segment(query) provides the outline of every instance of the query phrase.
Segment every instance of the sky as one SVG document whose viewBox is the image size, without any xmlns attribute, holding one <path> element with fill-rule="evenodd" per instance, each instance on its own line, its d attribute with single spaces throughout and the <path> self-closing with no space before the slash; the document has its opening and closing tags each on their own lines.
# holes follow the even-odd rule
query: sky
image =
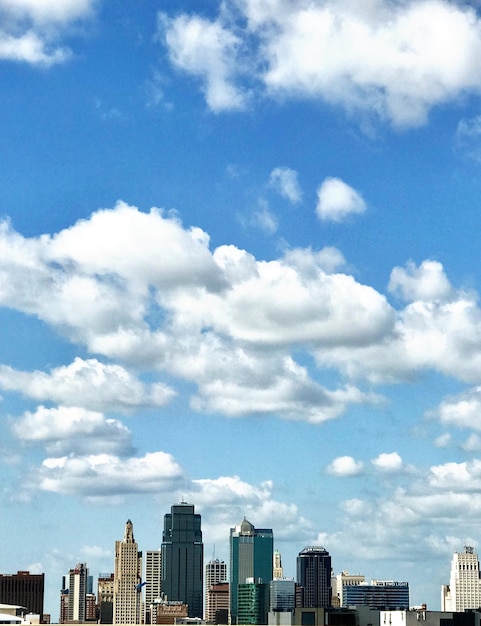
<svg viewBox="0 0 481 626">
<path fill-rule="evenodd" d="M 331 553 L 334 572 L 360 573 L 371 579 L 409 581 L 412 602 L 440 610 L 440 586 L 449 582 L 450 558 L 467 544 L 479 549 L 481 538 L 481 246 L 481 3 L 443 0 L 200 0 L 0 0 L 0 480 L 2 499 L 0 573 L 46 572 L 45 610 L 58 620 L 60 578 L 79 562 L 86 562 L 92 575 L 113 570 L 114 547 L 130 517 L 140 550 L 160 548 L 163 515 L 183 499 L 201 513 L 206 558 L 228 559 L 229 529 L 245 517 L 255 526 L 272 528 L 286 576 L 295 576 L 295 557 L 307 545 L 322 545 Z"/>
</svg>

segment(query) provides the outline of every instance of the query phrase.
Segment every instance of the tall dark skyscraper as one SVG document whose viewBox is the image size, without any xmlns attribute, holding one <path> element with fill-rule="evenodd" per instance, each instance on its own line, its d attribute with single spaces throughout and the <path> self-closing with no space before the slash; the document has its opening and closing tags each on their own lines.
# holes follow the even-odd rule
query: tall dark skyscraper
<svg viewBox="0 0 481 626">
<path fill-rule="evenodd" d="M 302 590 L 302 607 L 307 608 L 312 608 L 327 607 L 331 606 L 332 597 L 331 576 L 331 558 L 328 552 L 322 547 L 305 547 L 299 554 L 297 558 L 297 581 Z"/>
<path fill-rule="evenodd" d="M 42 619 L 44 602 L 44 574 L 32 574 L 28 571 L 18 571 L 17 574 L 8 575 L 4 574 L 0 574 L 0 603 L 18 605 L 27 608 L 29 612 L 40 615 L 40 619 Z"/>
<path fill-rule="evenodd" d="M 245 584 L 247 579 L 254 579 L 255 583 L 261 582 L 268 585 L 272 581 L 273 575 L 273 529 L 257 529 L 245 518 L 240 524 L 230 530 L 230 601 L 231 623 L 236 625 L 238 613 L 238 590 L 239 584 Z"/>
<path fill-rule="evenodd" d="M 195 514 L 193 505 L 182 502 L 171 507 L 171 513 L 164 516 L 164 526 L 161 550 L 161 567 L 162 573 L 161 588 L 168 601 L 179 601 L 188 605 L 188 617 L 203 617 L 203 547 L 200 514 Z"/>
</svg>

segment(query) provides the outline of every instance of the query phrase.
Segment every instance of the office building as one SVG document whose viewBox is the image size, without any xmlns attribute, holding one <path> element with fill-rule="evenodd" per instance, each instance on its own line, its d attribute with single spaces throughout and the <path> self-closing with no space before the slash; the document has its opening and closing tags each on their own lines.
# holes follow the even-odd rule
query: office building
<svg viewBox="0 0 481 626">
<path fill-rule="evenodd" d="M 219 582 L 219 583 L 211 585 L 207 593 L 206 603 L 209 608 L 208 614 L 206 617 L 206 622 L 214 624 L 228 624 L 229 606 L 229 582 Z"/>
<path fill-rule="evenodd" d="M 295 582 L 293 578 L 275 578 L 269 585 L 269 612 L 292 612 L 295 608 Z"/>
<path fill-rule="evenodd" d="M 300 588 L 300 606 L 307 608 L 311 608 L 330 607 L 332 595 L 331 582 L 331 558 L 328 552 L 322 547 L 307 547 L 300 552 L 297 558 L 297 581 Z"/>
<path fill-rule="evenodd" d="M 145 585 L 144 589 L 145 593 L 145 607 L 144 624 L 156 624 L 156 611 L 152 609 L 155 601 L 161 599 L 161 549 L 157 550 L 150 550 L 145 552 L 145 577 L 144 579 Z"/>
<path fill-rule="evenodd" d="M 345 586 L 343 592 L 343 606 L 366 606 L 372 609 L 381 610 L 404 610 L 409 609 L 409 586 L 407 582 L 373 580 L 370 584 L 363 582 L 359 584 Z"/>
<path fill-rule="evenodd" d="M 267 618 L 269 610 L 269 583 L 262 583 L 261 580 L 247 579 L 246 583 L 239 583 L 238 588 L 238 600 L 237 623 L 245 625 L 254 625 L 267 624 Z"/>
<path fill-rule="evenodd" d="M 455 553 L 452 559 L 449 585 L 443 585 L 441 595 L 441 607 L 442 611 L 449 611 L 462 612 L 468 609 L 476 609 L 481 607 L 481 590 L 480 571 L 478 557 L 472 546 L 465 546 L 463 553 Z"/>
<path fill-rule="evenodd" d="M 216 606 L 211 606 L 211 601 L 216 597 L 209 594 L 211 587 L 220 583 L 225 583 L 227 580 L 227 567 L 225 562 L 218 559 L 213 559 L 206 564 L 205 571 L 205 596 L 206 600 L 205 613 L 205 619 L 213 624 L 215 620 L 215 613 L 218 607 Z"/>
<path fill-rule="evenodd" d="M 62 577 L 62 585 L 60 603 L 60 623 L 81 622 L 86 622 L 86 599 L 88 579 L 88 569 L 85 563 L 78 563 L 75 568 L 70 569 L 68 575 Z"/>
<path fill-rule="evenodd" d="M 363 582 L 365 582 L 365 576 L 360 574 L 356 575 L 353 575 L 346 571 L 342 571 L 341 573 L 331 578 L 332 588 L 332 605 L 335 607 L 340 607 L 345 606 L 344 601 L 344 589 L 347 585 L 354 586 L 358 585 Z"/>
<path fill-rule="evenodd" d="M 188 605 L 188 617 L 203 617 L 203 547 L 201 525 L 201 515 L 195 513 L 193 505 L 182 502 L 171 507 L 171 513 L 164 516 L 164 526 L 161 550 L 161 568 L 162 574 L 161 581 L 162 593 L 166 600 L 172 602 L 180 602 Z"/>
<path fill-rule="evenodd" d="M 188 606 L 184 603 L 177 601 L 173 601 L 171 602 L 163 600 L 156 604 L 156 608 L 157 612 L 156 617 L 156 623 L 160 625 L 167 624 L 175 624 L 180 619 L 188 617 Z"/>
<path fill-rule="evenodd" d="M 272 529 L 257 529 L 248 521 L 244 518 L 242 522 L 230 530 L 230 614 L 231 624 L 237 624 L 238 608 L 238 588 L 240 584 L 245 584 L 246 580 L 250 579 L 267 584 L 273 579 L 273 534 Z"/>
<path fill-rule="evenodd" d="M 28 571 L 18 571 L 17 574 L 8 575 L 6 574 L 0 574 L 0 603 L 21 606 L 26 608 L 28 613 L 37 614 L 42 618 L 44 605 L 44 574 L 32 574 Z"/>
<path fill-rule="evenodd" d="M 114 573 L 99 573 L 98 577 L 97 598 L 99 617 L 99 623 L 112 624 L 113 622 L 113 608 L 114 586 Z"/>
<path fill-rule="evenodd" d="M 114 585 L 113 604 L 113 624 L 140 624 L 142 604 L 141 580 L 142 568 L 142 553 L 138 551 L 138 546 L 134 538 L 132 523 L 130 519 L 126 522 L 124 537 L 121 541 L 115 541 Z"/>
</svg>

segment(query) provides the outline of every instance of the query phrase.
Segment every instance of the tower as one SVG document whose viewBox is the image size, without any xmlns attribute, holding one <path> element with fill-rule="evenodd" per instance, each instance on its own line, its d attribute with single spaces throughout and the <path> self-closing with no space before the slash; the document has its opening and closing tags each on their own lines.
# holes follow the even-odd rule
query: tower
<svg viewBox="0 0 481 626">
<path fill-rule="evenodd" d="M 247 579 L 254 579 L 255 583 L 269 584 L 273 577 L 273 534 L 272 529 L 256 529 L 245 517 L 242 522 L 235 527 L 230 529 L 230 609 L 231 623 L 236 625 L 238 612 L 238 590 L 239 584 L 245 584 Z"/>
<path fill-rule="evenodd" d="M 302 607 L 307 608 L 312 608 L 327 607 L 331 606 L 332 591 L 331 586 L 331 558 L 328 552 L 322 547 L 305 547 L 299 554 L 297 558 L 297 581 L 301 588 L 302 598 Z"/>
<path fill-rule="evenodd" d="M 154 624 L 156 623 L 156 611 L 151 610 L 155 600 L 161 599 L 161 549 L 158 550 L 146 551 L 145 566 L 145 617 L 144 622 Z"/>
<path fill-rule="evenodd" d="M 142 568 L 142 553 L 138 551 L 138 546 L 134 538 L 132 523 L 130 519 L 126 522 L 123 541 L 115 541 L 114 587 L 113 604 L 113 624 L 139 624 L 141 617 L 142 594 L 140 585 Z"/>
<path fill-rule="evenodd" d="M 441 611 L 451 611 L 462 612 L 468 609 L 474 609 L 481 606 L 481 585 L 478 555 L 474 552 L 474 548 L 470 546 L 465 546 L 463 553 L 454 553 L 451 564 L 450 583 L 442 587 L 441 602 Z"/>
<path fill-rule="evenodd" d="M 206 601 L 205 618 L 207 622 L 215 622 L 215 611 L 217 610 L 217 606 L 213 606 L 211 601 L 215 597 L 211 594 L 209 594 L 211 587 L 227 580 L 227 567 L 225 562 L 218 559 L 213 559 L 206 564 L 205 571 L 205 595 Z"/>
<path fill-rule="evenodd" d="M 273 579 L 277 578 L 282 579 L 283 577 L 283 570 L 280 551 L 276 550 L 275 550 L 274 554 L 273 569 Z"/>
<path fill-rule="evenodd" d="M 194 505 L 182 502 L 171 507 L 171 513 L 164 516 L 164 526 L 161 550 L 161 579 L 162 593 L 168 601 L 175 601 L 188 604 L 188 617 L 203 617 L 203 549 L 201 525 L 201 515 L 194 512 Z"/>
<path fill-rule="evenodd" d="M 67 591 L 65 598 L 65 617 L 67 622 L 74 622 L 72 621 L 82 622 L 86 622 L 86 601 L 88 574 L 88 569 L 86 564 L 78 563 L 75 568 L 70 569 L 68 575 L 63 578 L 63 590 Z"/>
</svg>

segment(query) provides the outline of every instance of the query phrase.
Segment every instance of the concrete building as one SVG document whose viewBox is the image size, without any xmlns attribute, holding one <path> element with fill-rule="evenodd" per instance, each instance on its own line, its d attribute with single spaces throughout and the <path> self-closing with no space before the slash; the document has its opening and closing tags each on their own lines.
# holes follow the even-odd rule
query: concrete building
<svg viewBox="0 0 481 626">
<path fill-rule="evenodd" d="M 188 605 L 188 617 L 203 617 L 203 548 L 201 524 L 201 515 L 194 512 L 194 505 L 182 502 L 171 507 L 171 513 L 164 516 L 164 526 L 161 550 L 161 565 L 162 575 L 161 579 L 162 593 L 168 601 L 179 602 Z"/>
<path fill-rule="evenodd" d="M 300 606 L 307 608 L 311 608 L 330 607 L 332 598 L 331 577 L 331 558 L 328 552 L 322 547 L 318 546 L 307 547 L 300 552 L 297 558 L 297 582 L 300 588 Z"/>
<path fill-rule="evenodd" d="M 44 574 L 32 574 L 28 571 L 18 571 L 17 574 L 0 574 L 0 603 L 26 607 L 28 613 L 34 614 L 43 615 L 44 603 Z"/>
<path fill-rule="evenodd" d="M 281 559 L 281 555 L 279 551 L 275 550 L 273 558 L 274 559 L 273 564 L 273 579 L 277 579 L 275 578 L 281 579 L 284 577 L 282 563 Z"/>
<path fill-rule="evenodd" d="M 224 561 L 217 559 L 213 559 L 206 564 L 205 571 L 205 596 L 206 600 L 205 611 L 205 620 L 213 624 L 215 621 L 215 614 L 218 609 L 218 606 L 211 606 L 211 602 L 215 599 L 214 595 L 209 594 L 211 587 L 220 583 L 225 583 L 227 580 L 227 566 Z"/>
<path fill-rule="evenodd" d="M 405 610 L 409 609 L 409 584 L 406 582 L 388 581 L 373 580 L 370 584 L 363 582 L 353 585 L 345 585 L 343 593 L 343 606 L 366 606 L 372 609 L 385 610 Z"/>
<path fill-rule="evenodd" d="M 145 585 L 145 601 L 144 624 L 155 624 L 156 615 L 156 611 L 152 609 L 156 600 L 161 599 L 161 549 L 157 550 L 150 550 L 145 552 L 145 575 L 144 579 Z"/>
<path fill-rule="evenodd" d="M 156 624 L 175 624 L 177 619 L 185 618 L 188 617 L 188 607 L 185 603 L 177 602 L 162 601 L 155 605 L 157 606 Z"/>
<path fill-rule="evenodd" d="M 478 555 L 474 552 L 474 548 L 470 546 L 465 546 L 463 553 L 455 553 L 452 559 L 449 585 L 443 585 L 441 591 L 441 609 L 444 611 L 462 612 L 468 609 L 476 609 L 481 607 L 481 585 Z"/>
<path fill-rule="evenodd" d="M 229 582 L 220 582 L 216 584 L 211 585 L 207 593 L 207 598 L 206 602 L 209 608 L 209 612 L 206 618 L 206 623 L 219 624 L 228 624 L 229 606 Z"/>
<path fill-rule="evenodd" d="M 70 569 L 68 575 L 62 577 L 62 588 L 60 594 L 60 623 L 85 622 L 87 618 L 86 611 L 86 599 L 88 579 L 88 569 L 85 563 L 78 563 L 75 568 Z"/>
<path fill-rule="evenodd" d="M 129 519 L 126 523 L 124 536 L 123 540 L 115 542 L 114 590 L 113 601 L 113 624 L 140 624 L 142 612 L 142 595 L 140 586 L 142 571 L 142 553 L 138 551 L 138 546 L 134 538 L 132 521 Z"/>
<path fill-rule="evenodd" d="M 273 580 L 273 534 L 272 529 L 257 529 L 248 521 L 244 518 L 242 522 L 230 530 L 230 616 L 231 624 L 237 624 L 238 604 L 238 586 L 245 583 L 248 578 L 267 584 Z"/>
</svg>

